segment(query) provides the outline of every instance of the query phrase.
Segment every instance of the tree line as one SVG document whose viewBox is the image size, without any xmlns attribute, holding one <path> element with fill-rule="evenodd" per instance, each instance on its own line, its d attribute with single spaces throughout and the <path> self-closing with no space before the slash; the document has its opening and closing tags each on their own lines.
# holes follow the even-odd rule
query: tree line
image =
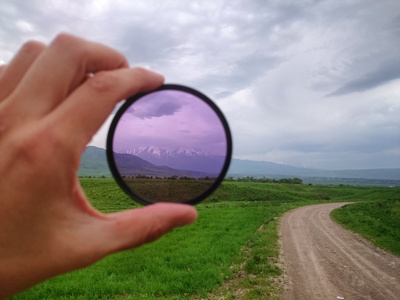
<svg viewBox="0 0 400 300">
<path fill-rule="evenodd" d="M 296 184 L 303 184 L 303 183 L 302 179 L 298 178 L 287 178 L 275 179 L 265 178 L 267 177 L 259 178 L 255 178 L 252 176 L 247 176 L 245 177 L 237 178 L 229 177 L 225 178 L 225 181 L 230 182 L 249 182 L 268 183 L 277 183 Z"/>
<path fill-rule="evenodd" d="M 145 175 L 141 174 L 138 174 L 134 176 L 120 176 L 123 178 L 140 179 L 153 180 L 186 180 L 184 181 L 195 180 L 214 181 L 216 180 L 216 178 L 207 176 L 203 177 L 198 177 L 180 176 L 176 175 L 160 177 L 158 176 Z"/>
</svg>

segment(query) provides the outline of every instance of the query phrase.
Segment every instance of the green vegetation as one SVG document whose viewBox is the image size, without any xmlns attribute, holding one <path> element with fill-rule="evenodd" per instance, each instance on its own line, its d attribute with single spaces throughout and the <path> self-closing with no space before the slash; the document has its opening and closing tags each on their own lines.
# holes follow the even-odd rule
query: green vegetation
<svg viewBox="0 0 400 300">
<path fill-rule="evenodd" d="M 314 186 L 295 184 L 280 184 L 237 182 L 224 182 L 216 192 L 197 207 L 199 211 L 199 218 L 197 222 L 189 226 L 175 230 L 154 243 L 135 249 L 112 255 L 88 268 L 64 275 L 45 282 L 13 298 L 14 299 L 198 299 L 214 295 L 228 299 L 235 299 L 235 289 L 243 290 L 245 299 L 275 299 L 279 287 L 276 283 L 281 272 L 276 264 L 279 251 L 277 229 L 279 218 L 286 211 L 304 205 L 337 201 L 357 201 L 365 199 L 372 200 L 380 198 L 391 199 L 397 196 L 400 189 L 380 188 Z M 86 194 L 94 206 L 101 211 L 107 213 L 132 208 L 139 206 L 121 191 L 112 178 L 82 178 L 81 182 Z"/>
<path fill-rule="evenodd" d="M 375 201 L 363 202 L 345 206 L 332 212 L 332 217 L 346 228 L 358 233 L 371 241 L 377 246 L 393 253 L 393 254 L 400 255 L 400 194 L 398 189 L 397 191 L 397 196 L 390 198 L 382 198 Z"/>
<path fill-rule="evenodd" d="M 326 177 L 303 177 L 303 184 L 326 185 L 341 185 L 360 186 L 371 187 L 375 186 L 380 187 L 400 187 L 400 180 L 396 179 L 374 179 L 359 177 L 350 178 L 348 177 L 343 178 L 337 177 L 328 176 Z M 395 175 L 391 178 L 397 178 Z M 359 175 L 362 176 L 362 174 Z"/>
<path fill-rule="evenodd" d="M 252 176 L 245 176 L 247 177 L 242 177 L 235 179 L 233 177 L 229 177 L 225 179 L 225 181 L 230 182 L 249 182 L 268 183 L 277 183 L 296 184 L 303 184 L 302 180 L 298 178 L 289 178 L 273 179 L 264 177 L 260 178 L 256 178 Z"/>
<path fill-rule="evenodd" d="M 190 179 L 189 177 L 168 179 L 157 179 L 139 178 L 123 178 L 124 182 L 137 194 L 147 199 L 160 202 L 173 202 L 177 200 L 181 202 L 183 200 L 189 200 L 202 193 L 208 189 L 212 185 L 213 181 L 203 179 L 201 180 Z"/>
</svg>

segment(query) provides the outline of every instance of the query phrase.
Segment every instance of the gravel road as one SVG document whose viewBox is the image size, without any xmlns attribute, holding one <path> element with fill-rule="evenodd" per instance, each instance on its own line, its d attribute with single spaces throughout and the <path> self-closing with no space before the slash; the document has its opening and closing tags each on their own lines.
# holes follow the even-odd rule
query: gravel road
<svg viewBox="0 0 400 300">
<path fill-rule="evenodd" d="M 400 258 L 375 247 L 358 235 L 344 229 L 329 218 L 331 211 L 346 203 L 330 203 L 303 207 L 290 211 L 283 216 L 280 227 L 282 259 L 284 271 L 284 288 L 282 299 L 286 300 L 293 299 L 327 299 L 347 299 L 400 300 Z"/>
</svg>

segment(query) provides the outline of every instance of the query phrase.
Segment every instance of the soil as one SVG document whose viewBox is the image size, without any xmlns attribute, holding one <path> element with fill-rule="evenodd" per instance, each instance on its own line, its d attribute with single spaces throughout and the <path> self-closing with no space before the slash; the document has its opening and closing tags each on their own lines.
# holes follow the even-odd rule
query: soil
<svg viewBox="0 0 400 300">
<path fill-rule="evenodd" d="M 280 227 L 281 243 L 281 257 L 284 270 L 284 285 L 282 299 L 286 300 L 297 299 L 347 299 L 400 300 L 400 258 L 377 248 L 358 235 L 344 229 L 330 218 L 331 211 L 346 203 L 330 203 L 303 207 L 290 211 L 283 216 Z"/>
</svg>

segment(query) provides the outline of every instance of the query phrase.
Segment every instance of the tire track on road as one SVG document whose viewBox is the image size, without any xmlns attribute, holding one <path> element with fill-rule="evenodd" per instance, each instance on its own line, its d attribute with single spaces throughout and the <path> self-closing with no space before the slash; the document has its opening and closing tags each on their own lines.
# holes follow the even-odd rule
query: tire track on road
<svg viewBox="0 0 400 300">
<path fill-rule="evenodd" d="M 344 229 L 333 221 L 330 217 L 330 211 L 347 203 L 329 203 L 298 208 L 285 214 L 281 221 L 280 232 L 281 238 L 283 265 L 285 273 L 285 286 L 282 299 L 335 299 L 339 296 L 349 299 L 391 299 L 396 300 L 400 299 L 400 258 L 375 247 L 358 235 Z"/>
</svg>

